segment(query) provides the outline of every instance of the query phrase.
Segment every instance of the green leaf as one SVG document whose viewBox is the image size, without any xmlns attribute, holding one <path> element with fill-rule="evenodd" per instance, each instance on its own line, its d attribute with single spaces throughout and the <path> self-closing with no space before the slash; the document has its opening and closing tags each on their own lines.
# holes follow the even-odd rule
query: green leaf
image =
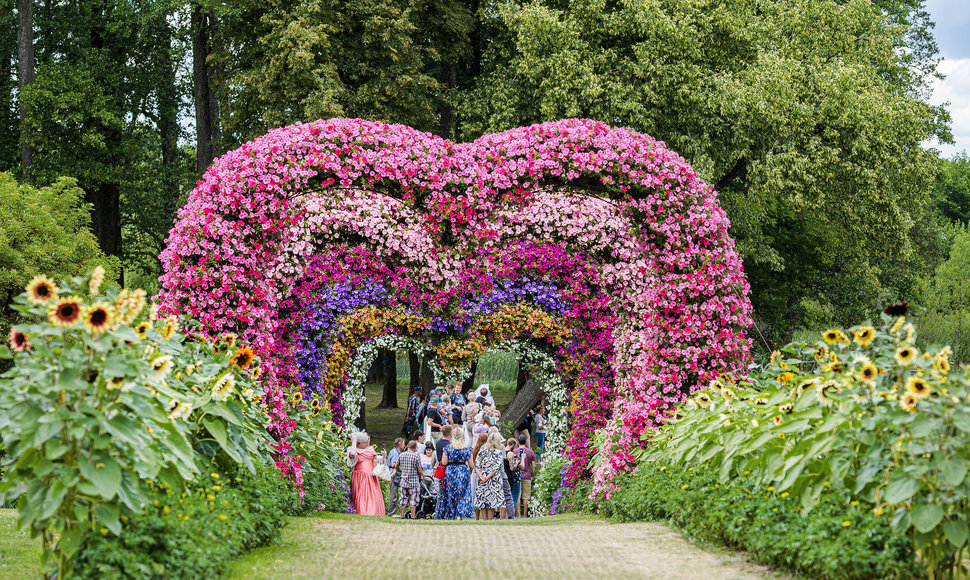
<svg viewBox="0 0 970 580">
<path fill-rule="evenodd" d="M 966 460 L 960 457 L 955 457 L 944 460 L 940 467 L 941 474 L 944 480 L 951 485 L 956 486 L 963 482 L 968 470 Z"/>
<path fill-rule="evenodd" d="M 954 426 L 966 433 L 970 433 L 970 414 L 963 412 L 959 410 L 955 410 L 953 417 Z"/>
<path fill-rule="evenodd" d="M 219 421 L 207 419 L 202 423 L 205 427 L 226 453 L 234 460 L 238 463 L 243 460 L 235 446 L 230 444 L 225 424 Z"/>
<path fill-rule="evenodd" d="M 113 533 L 117 535 L 121 533 L 122 526 L 119 520 L 120 514 L 120 509 L 115 503 L 100 503 L 95 506 L 94 511 L 96 516 L 101 523 Z"/>
<path fill-rule="evenodd" d="M 942 506 L 936 504 L 918 503 L 913 506 L 912 513 L 912 522 L 914 527 L 918 532 L 927 533 L 934 529 L 942 520 L 944 513 Z"/>
<path fill-rule="evenodd" d="M 107 456 L 102 455 L 92 459 L 82 458 L 79 463 L 81 474 L 93 487 L 97 495 L 106 499 L 114 498 L 120 486 L 122 475 L 121 470 L 115 460 Z"/>
<path fill-rule="evenodd" d="M 962 548 L 970 537 L 970 529 L 966 520 L 962 519 L 952 519 L 944 522 L 943 527 L 944 534 L 948 541 L 957 549 Z"/>
<path fill-rule="evenodd" d="M 10 348 L 4 344 L 0 344 L 0 359 L 9 359 L 13 358 L 13 354 Z"/>
<path fill-rule="evenodd" d="M 929 416 L 925 414 L 920 414 L 914 419 L 910 427 L 913 438 L 923 438 L 930 434 L 932 430 L 932 424 Z"/>
<path fill-rule="evenodd" d="M 885 490 L 884 499 L 888 504 L 896 504 L 910 499 L 920 489 L 920 481 L 911 477 L 905 473 L 897 471 L 893 475 Z"/>
</svg>

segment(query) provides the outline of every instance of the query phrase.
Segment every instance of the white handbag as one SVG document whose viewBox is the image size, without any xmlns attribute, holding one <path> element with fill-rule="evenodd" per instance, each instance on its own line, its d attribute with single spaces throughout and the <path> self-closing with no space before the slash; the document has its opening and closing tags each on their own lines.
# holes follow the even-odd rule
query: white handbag
<svg viewBox="0 0 970 580">
<path fill-rule="evenodd" d="M 382 463 L 376 463 L 374 468 L 370 474 L 376 477 L 385 481 L 390 481 L 392 477 L 392 473 L 386 463 L 380 462 Z"/>
</svg>

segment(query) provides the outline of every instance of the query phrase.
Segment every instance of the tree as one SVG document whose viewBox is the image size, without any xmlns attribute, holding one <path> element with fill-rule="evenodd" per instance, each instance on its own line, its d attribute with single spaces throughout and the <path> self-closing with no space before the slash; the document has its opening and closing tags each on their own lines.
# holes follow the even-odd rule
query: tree
<svg viewBox="0 0 970 580">
<path fill-rule="evenodd" d="M 966 226 L 970 221 L 970 159 L 965 151 L 948 160 L 940 160 L 939 170 L 934 183 L 933 196 L 934 204 L 942 216 L 947 220 Z"/>
<path fill-rule="evenodd" d="M 955 233 L 949 258 L 938 267 L 927 285 L 925 308 L 916 318 L 919 338 L 923 342 L 933 344 L 947 344 L 953 347 L 953 361 L 965 363 L 970 362 L 970 234 L 965 227 L 960 227 Z"/>
<path fill-rule="evenodd" d="M 23 93 L 35 78 L 35 73 L 33 4 L 32 0 L 17 0 L 17 27 L 18 31 L 17 40 L 19 92 Z M 21 162 L 25 168 L 32 164 L 33 156 L 33 150 L 28 140 L 24 139 L 21 145 Z M 23 130 L 28 130 L 26 107 L 21 101 L 20 106 L 20 122 Z"/>
<path fill-rule="evenodd" d="M 220 138 L 220 126 L 219 117 L 217 71 L 211 57 L 214 50 L 215 33 L 218 31 L 216 14 L 199 4 L 193 4 L 191 8 L 191 18 L 190 23 L 192 40 L 193 88 L 196 128 L 197 171 L 201 174 L 207 169 L 215 156 Z"/>
<path fill-rule="evenodd" d="M 927 200 L 936 162 L 920 143 L 933 135 L 948 140 L 946 112 L 919 99 L 935 66 L 925 45 L 919 59 L 903 50 L 907 32 L 891 25 L 884 11 L 893 10 L 898 23 L 913 24 L 920 1 L 884 2 L 883 8 L 862 0 L 730 1 L 713 8 L 705 1 L 646 0 L 611 3 L 592 1 L 504 3 L 495 7 L 493 31 L 484 55 L 485 71 L 465 95 L 460 112 L 463 137 L 561 117 L 588 117 L 649 132 L 683 154 L 719 192 L 750 279 L 758 326 L 772 338 L 787 337 L 813 313 L 828 312 L 834 321 L 861 320 L 872 314 L 881 292 L 904 298 L 918 287 L 924 271 L 917 237 L 926 229 L 913 226 L 927 220 Z"/>
<path fill-rule="evenodd" d="M 396 351 L 385 349 L 378 349 L 378 363 L 382 372 L 383 384 L 382 399 L 377 408 L 398 408 L 397 399 L 397 380 Z"/>
</svg>

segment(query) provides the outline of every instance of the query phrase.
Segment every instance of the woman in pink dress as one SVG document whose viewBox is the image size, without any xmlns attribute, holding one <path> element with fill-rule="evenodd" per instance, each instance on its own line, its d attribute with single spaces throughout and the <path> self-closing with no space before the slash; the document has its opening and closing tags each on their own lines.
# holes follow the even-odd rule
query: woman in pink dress
<svg viewBox="0 0 970 580">
<path fill-rule="evenodd" d="M 366 431 L 352 434 L 351 446 L 347 450 L 347 463 L 353 467 L 351 475 L 351 497 L 356 513 L 362 515 L 385 515 L 385 510 L 383 496 L 378 478 L 371 475 L 378 455 L 370 443 L 370 438 Z"/>
</svg>

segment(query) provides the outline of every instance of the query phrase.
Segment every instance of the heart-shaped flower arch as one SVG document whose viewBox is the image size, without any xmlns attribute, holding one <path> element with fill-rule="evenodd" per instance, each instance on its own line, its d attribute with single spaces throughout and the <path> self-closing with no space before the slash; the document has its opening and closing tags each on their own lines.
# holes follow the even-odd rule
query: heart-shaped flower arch
<svg viewBox="0 0 970 580">
<path fill-rule="evenodd" d="M 314 389 L 333 397 L 340 387 L 318 378 L 347 361 L 359 345 L 339 341 L 347 317 L 363 308 L 388 308 L 425 322 L 406 331 L 433 345 L 470 339 L 470 329 L 491 309 L 521 305 L 542 310 L 572 332 L 569 342 L 537 341 L 550 354 L 579 363 L 570 398 L 567 484 L 581 475 L 593 453 L 592 432 L 605 428 L 607 442 L 596 473 L 597 484 L 606 490 L 614 472 L 631 467 L 629 451 L 663 411 L 720 372 L 740 370 L 749 356 L 750 301 L 741 263 L 727 232 L 729 223 L 713 192 L 683 159 L 647 135 L 587 120 L 566 120 L 515 129 L 458 145 L 408 127 L 350 119 L 331 119 L 276 130 L 217 159 L 181 210 L 162 256 L 165 271 L 160 299 L 164 311 L 196 318 L 212 333 L 235 331 L 258 349 L 284 471 L 300 471 L 286 440 L 291 427 L 282 411 L 288 390 Z M 378 328 L 366 338 L 403 332 L 400 328 Z M 330 382 L 346 382 L 345 372 Z"/>
</svg>

